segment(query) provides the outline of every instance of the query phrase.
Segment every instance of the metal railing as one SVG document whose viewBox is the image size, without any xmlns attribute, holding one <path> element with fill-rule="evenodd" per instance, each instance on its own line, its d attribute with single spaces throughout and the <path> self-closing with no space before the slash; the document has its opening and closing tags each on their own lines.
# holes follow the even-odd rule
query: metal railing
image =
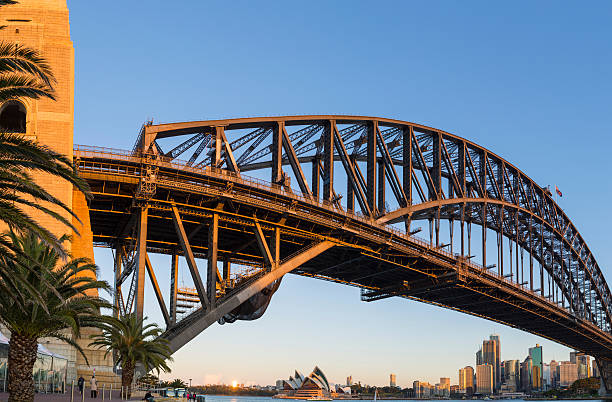
<svg viewBox="0 0 612 402">
<path fill-rule="evenodd" d="M 297 189 L 287 189 L 283 187 L 262 179 L 209 166 L 199 167 L 189 166 L 188 162 L 176 159 L 166 160 L 162 157 L 133 156 L 132 151 L 95 146 L 75 145 L 74 154 L 75 158 L 85 158 L 115 160 L 119 160 L 138 165 L 144 163 L 173 170 L 175 174 L 167 172 L 160 173 L 156 180 L 158 184 L 169 187 L 188 189 L 197 192 L 202 192 L 203 185 L 207 184 L 210 188 L 212 183 L 206 183 L 199 180 L 189 180 L 186 176 L 180 177 L 179 173 L 189 172 L 197 176 L 235 183 L 247 188 L 256 189 L 290 199 L 322 209 L 340 217 L 358 222 L 366 227 L 374 228 L 415 243 L 433 253 L 440 254 L 458 262 L 463 259 L 462 264 L 483 275 L 506 283 L 522 290 L 548 304 L 567 311 L 571 309 L 560 306 L 533 290 L 526 288 L 521 284 L 482 265 L 460 256 L 441 247 L 436 247 L 429 241 L 391 226 L 376 223 L 375 220 L 340 208 L 332 203 L 318 200 L 305 195 Z M 135 170 L 129 175 L 140 178 L 140 173 Z"/>
</svg>

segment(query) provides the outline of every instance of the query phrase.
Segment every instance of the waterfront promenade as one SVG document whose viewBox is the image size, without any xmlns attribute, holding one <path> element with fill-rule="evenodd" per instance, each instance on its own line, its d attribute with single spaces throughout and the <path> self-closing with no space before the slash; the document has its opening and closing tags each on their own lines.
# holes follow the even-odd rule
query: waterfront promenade
<svg viewBox="0 0 612 402">
<path fill-rule="evenodd" d="M 35 402 L 71 402 L 71 395 L 69 391 L 68 393 L 42 394 L 37 393 L 34 398 Z M 100 390 L 96 399 L 90 398 L 90 393 L 88 389 L 85 393 L 85 398 L 83 399 L 81 395 L 75 390 L 74 395 L 74 402 L 87 401 L 103 401 Z M 104 397 L 104 401 L 121 401 L 120 395 L 120 391 L 113 391 L 112 397 L 107 389 Z M 8 393 L 0 392 L 0 402 L 4 402 L 8 400 Z M 141 400 L 143 396 L 138 396 L 134 395 L 130 400 Z"/>
</svg>

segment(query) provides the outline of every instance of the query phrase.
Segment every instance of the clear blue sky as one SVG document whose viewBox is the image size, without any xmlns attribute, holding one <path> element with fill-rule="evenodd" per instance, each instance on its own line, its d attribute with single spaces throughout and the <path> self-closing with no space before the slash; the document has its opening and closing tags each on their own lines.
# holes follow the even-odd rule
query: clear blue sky
<svg viewBox="0 0 612 402">
<path fill-rule="evenodd" d="M 148 118 L 163 122 L 233 117 L 296 114 L 355 114 L 396 118 L 429 125 L 463 136 L 490 149 L 515 164 L 542 185 L 557 185 L 565 196 L 559 201 L 586 239 L 608 279 L 612 281 L 609 206 L 612 192 L 609 181 L 612 115 L 612 3 L 604 2 L 577 3 L 552 1 L 525 2 L 354 2 L 350 1 L 272 2 L 245 2 L 157 1 L 112 3 L 70 0 L 72 36 L 76 53 L 75 143 L 130 149 L 140 126 Z M 193 378 L 194 383 L 233 381 L 267 384 L 289 376 L 294 368 L 308 373 L 317 363 L 335 383 L 349 375 L 368 384 L 388 384 L 388 373 L 396 373 L 400 385 L 407 386 L 417 379 L 435 382 L 447 375 L 456 384 L 458 368 L 474 363 L 474 355 L 481 340 L 496 331 L 502 338 L 502 359 L 525 359 L 529 345 L 544 344 L 544 359 L 567 360 L 569 350 L 531 335 L 476 318 L 404 300 L 387 300 L 369 304 L 360 302 L 357 289 L 291 276 L 284 281 L 265 316 L 258 321 L 211 327 L 175 355 L 172 377 Z M 113 268 L 108 250 L 96 250 L 96 259 L 108 279 Z M 153 295 L 147 292 L 148 315 L 159 320 Z M 154 258 L 160 277 L 167 274 L 168 259 Z"/>
</svg>

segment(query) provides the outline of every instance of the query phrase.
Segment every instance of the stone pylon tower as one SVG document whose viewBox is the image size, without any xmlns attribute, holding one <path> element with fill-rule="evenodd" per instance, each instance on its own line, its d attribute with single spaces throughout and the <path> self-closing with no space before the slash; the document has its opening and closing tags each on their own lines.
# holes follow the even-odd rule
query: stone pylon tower
<svg viewBox="0 0 612 402">
<path fill-rule="evenodd" d="M 18 4 L 0 7 L 0 24 L 6 27 L 0 31 L 0 40 L 7 42 L 20 44 L 38 50 L 49 64 L 56 80 L 54 85 L 56 100 L 47 99 L 10 101 L 0 106 L 0 125 L 4 128 L 10 127 L 11 131 L 21 133 L 73 159 L 74 77 L 74 48 L 70 36 L 69 15 L 66 0 L 19 0 Z M 87 203 L 82 193 L 73 189 L 70 183 L 38 173 L 36 178 L 48 191 L 68 205 L 77 213 L 81 221 L 73 219 L 73 223 L 79 230 L 79 234 L 71 233 L 70 229 L 47 215 L 33 213 L 34 218 L 58 236 L 68 233 L 73 235 L 73 243 L 66 245 L 73 257 L 87 257 L 93 261 L 93 245 Z M 86 364 L 84 360 L 73 347 L 58 341 L 49 340 L 41 342 L 50 350 L 68 357 L 69 363 L 68 382 L 82 374 L 88 380 L 95 369 L 100 382 L 113 380 L 111 359 L 103 359 L 103 352 L 86 350 L 91 367 Z M 80 342 L 85 350 L 90 339 L 84 339 Z M 86 332 L 82 338 L 89 337 Z"/>
</svg>

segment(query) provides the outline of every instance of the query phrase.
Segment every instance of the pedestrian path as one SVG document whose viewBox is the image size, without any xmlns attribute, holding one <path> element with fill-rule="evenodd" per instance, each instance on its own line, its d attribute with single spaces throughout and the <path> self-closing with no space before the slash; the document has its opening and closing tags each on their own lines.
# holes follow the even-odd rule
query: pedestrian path
<svg viewBox="0 0 612 402">
<path fill-rule="evenodd" d="M 101 391 L 98 392 L 98 398 L 90 398 L 89 390 L 86 393 L 83 400 L 81 395 L 75 389 L 73 402 L 79 402 L 83 401 L 92 402 L 94 401 L 99 402 L 112 400 L 120 402 L 121 400 L 119 391 L 113 391 L 112 396 L 108 390 L 105 392 L 104 399 L 102 397 Z M 69 391 L 64 394 L 36 394 L 34 400 L 36 402 L 71 402 L 71 395 Z M 6 402 L 8 399 L 8 393 L 4 393 L 0 392 L 0 402 Z M 143 397 L 134 397 L 129 400 L 136 401 L 141 400 Z"/>
</svg>

